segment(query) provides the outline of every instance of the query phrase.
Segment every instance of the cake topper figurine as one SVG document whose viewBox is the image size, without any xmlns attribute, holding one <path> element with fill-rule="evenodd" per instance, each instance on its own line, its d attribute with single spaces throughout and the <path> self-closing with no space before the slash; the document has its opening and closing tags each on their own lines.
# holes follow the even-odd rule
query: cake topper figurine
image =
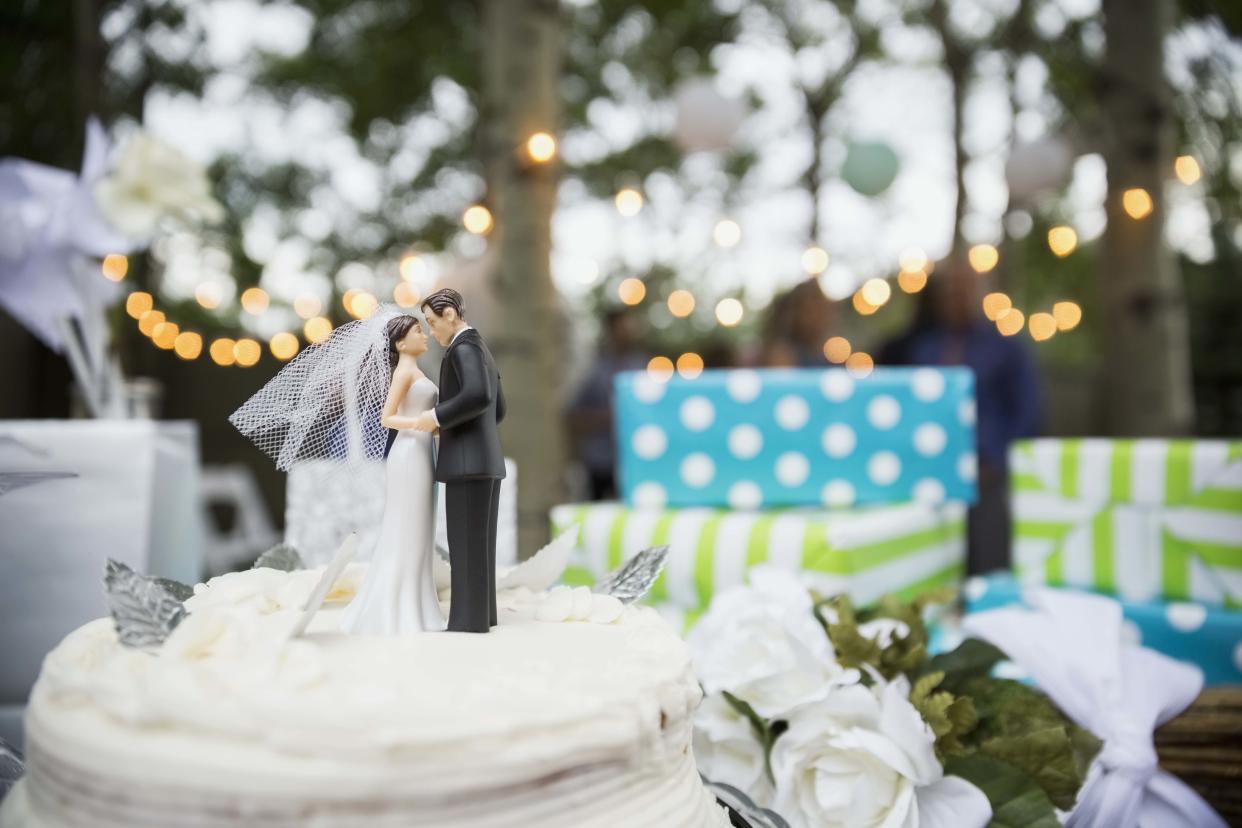
<svg viewBox="0 0 1242 828">
<path fill-rule="evenodd" d="M 416 359 L 427 351 L 428 335 L 419 319 L 386 304 L 369 317 L 340 326 L 327 341 L 307 347 L 229 418 L 232 423 L 287 471 L 295 461 L 326 460 L 330 474 L 350 474 L 384 457 L 385 503 L 379 531 L 363 583 L 341 618 L 341 629 L 353 633 L 392 634 L 446 629 L 433 575 L 436 481 L 445 481 L 447 530 L 451 568 L 449 631 L 486 632 L 496 623 L 495 541 L 500 480 L 506 475 L 497 429 L 506 409 L 494 360 L 477 331 L 466 323 L 461 295 L 445 288 L 426 297 L 421 306 L 430 332 L 445 348 L 439 387 L 420 370 Z M 433 436 L 438 432 L 441 442 L 438 459 Z"/>
<path fill-rule="evenodd" d="M 448 631 L 484 633 L 497 623 L 495 546 L 500 486 L 506 472 L 497 426 L 505 417 L 505 403 L 499 375 L 491 354 L 479 332 L 466 322 L 461 294 L 446 287 L 427 296 L 420 305 L 433 336 L 446 350 L 441 366 L 439 403 L 416 417 L 411 427 L 424 432 L 440 429 L 440 447 L 434 479 L 445 483 L 447 532 L 451 569 L 451 594 Z"/>
</svg>

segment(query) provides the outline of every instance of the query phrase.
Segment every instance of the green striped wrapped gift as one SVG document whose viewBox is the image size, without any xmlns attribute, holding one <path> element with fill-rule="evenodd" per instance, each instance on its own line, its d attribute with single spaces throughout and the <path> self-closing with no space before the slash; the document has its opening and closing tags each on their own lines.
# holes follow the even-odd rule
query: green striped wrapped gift
<svg viewBox="0 0 1242 828">
<path fill-rule="evenodd" d="M 1016 443 L 1011 451 L 1015 570 L 1023 581 L 1070 585 L 1115 594 L 1129 601 L 1188 600 L 1242 609 L 1242 441 L 1206 440 L 1170 440 L 1040 439 Z"/>
<path fill-rule="evenodd" d="M 743 582 L 749 568 L 766 562 L 804 572 L 810 584 L 824 594 L 848 593 L 855 602 L 869 604 L 888 592 L 909 598 L 925 589 L 958 582 L 965 571 L 965 505 L 956 502 L 937 505 L 910 503 L 835 510 L 795 507 L 750 511 L 698 507 L 665 509 L 635 508 L 614 501 L 554 506 L 551 516 L 555 534 L 579 525 L 578 543 L 564 578 L 567 583 L 590 585 L 644 547 L 669 544 L 669 562 L 646 600 L 678 626 L 688 629 L 720 590 Z"/>
</svg>

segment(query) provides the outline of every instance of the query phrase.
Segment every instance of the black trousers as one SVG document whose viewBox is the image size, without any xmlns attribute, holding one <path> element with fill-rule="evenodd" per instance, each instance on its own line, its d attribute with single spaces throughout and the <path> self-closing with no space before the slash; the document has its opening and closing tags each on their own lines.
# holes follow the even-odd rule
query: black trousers
<svg viewBox="0 0 1242 828">
<path fill-rule="evenodd" d="M 451 595 L 448 631 L 486 633 L 497 622 L 495 574 L 496 570 L 495 555 L 497 517 L 501 478 L 479 478 L 446 482 L 446 518 L 451 570 Z"/>
</svg>

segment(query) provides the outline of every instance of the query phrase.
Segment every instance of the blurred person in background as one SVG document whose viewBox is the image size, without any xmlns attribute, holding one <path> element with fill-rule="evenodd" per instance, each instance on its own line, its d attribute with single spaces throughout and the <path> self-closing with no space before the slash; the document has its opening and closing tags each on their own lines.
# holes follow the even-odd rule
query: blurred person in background
<svg viewBox="0 0 1242 828">
<path fill-rule="evenodd" d="M 823 292 L 815 278 L 808 278 L 772 300 L 763 331 L 763 364 L 773 367 L 823 367 L 829 364 L 823 350 L 825 342 L 832 334 L 836 319 L 835 307 Z"/>
<path fill-rule="evenodd" d="M 640 345 L 642 319 L 635 310 L 628 308 L 611 308 L 603 317 L 598 354 L 567 408 L 566 417 L 576 456 L 587 472 L 590 500 L 615 499 L 617 492 L 615 479 L 616 449 L 613 422 L 613 378 L 621 371 L 645 369 L 650 356 Z"/>
<path fill-rule="evenodd" d="M 1010 566 L 1010 521 L 1009 516 L 1007 455 L 1010 442 L 1037 434 L 1042 420 L 1040 381 L 1035 362 L 1020 336 L 1004 336 L 982 312 L 978 275 L 962 259 L 950 259 L 929 278 L 926 289 L 919 295 L 915 315 L 906 331 L 880 348 L 877 360 L 882 365 L 968 366 L 975 374 L 978 475 L 978 501 L 968 515 L 968 573 L 977 574 Z"/>
</svg>

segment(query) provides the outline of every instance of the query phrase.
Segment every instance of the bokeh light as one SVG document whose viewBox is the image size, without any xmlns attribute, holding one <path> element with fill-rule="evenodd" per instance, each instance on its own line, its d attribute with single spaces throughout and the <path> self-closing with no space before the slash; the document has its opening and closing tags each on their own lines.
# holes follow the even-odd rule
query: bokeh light
<svg viewBox="0 0 1242 828">
<path fill-rule="evenodd" d="M 618 287 L 618 297 L 624 304 L 633 306 L 638 304 L 642 301 L 646 294 L 646 286 L 639 278 L 630 277 L 623 280 Z"/>
<path fill-rule="evenodd" d="M 1077 248 L 1078 238 L 1076 231 L 1072 227 L 1065 225 L 1058 225 L 1049 229 L 1047 236 L 1048 247 L 1058 257 L 1064 257 L 1069 255 Z"/>
<path fill-rule="evenodd" d="M 157 310 L 149 310 L 140 316 L 138 322 L 139 330 L 145 335 L 149 337 L 153 334 L 155 327 L 165 321 L 165 314 Z"/>
<path fill-rule="evenodd" d="M 801 260 L 802 266 L 805 272 L 810 275 L 817 275 L 823 273 L 827 268 L 829 264 L 829 254 L 822 248 L 817 246 L 813 246 L 806 249 L 802 255 Z"/>
<path fill-rule="evenodd" d="M 1063 301 L 1053 304 L 1052 314 L 1060 331 L 1068 331 L 1074 329 L 1080 322 L 1082 318 L 1082 311 L 1079 305 L 1072 301 Z"/>
<path fill-rule="evenodd" d="M 1006 294 L 999 292 L 993 292 L 984 296 L 982 302 L 982 306 L 985 316 L 990 320 L 995 321 L 1004 313 L 1012 307 L 1012 301 Z"/>
<path fill-rule="evenodd" d="M 860 292 L 867 303 L 877 308 L 882 306 L 889 301 L 891 294 L 891 288 L 886 279 L 877 278 L 873 278 L 866 281 L 863 285 Z"/>
<path fill-rule="evenodd" d="M 839 336 L 832 336 L 824 344 L 823 351 L 826 359 L 835 364 L 845 363 L 851 354 L 852 348 L 850 343 L 846 338 Z"/>
<path fill-rule="evenodd" d="M 262 348 L 256 340 L 248 338 L 242 338 L 235 342 L 233 350 L 235 360 L 238 365 L 244 367 L 248 367 L 252 366 L 258 362 L 262 353 Z"/>
<path fill-rule="evenodd" d="M 484 205 L 473 205 L 464 211 L 462 218 L 463 225 L 468 232 L 477 235 L 485 235 L 493 228 L 493 218 L 491 213 Z"/>
<path fill-rule="evenodd" d="M 1136 220 L 1144 219 L 1153 212 L 1154 206 L 1151 195 L 1144 188 L 1131 188 L 1124 191 L 1122 198 L 1122 205 L 1127 215 Z"/>
<path fill-rule="evenodd" d="M 657 381 L 664 382 L 668 381 L 671 377 L 674 371 L 674 365 L 671 359 L 665 356 L 655 356 L 648 361 L 647 370 L 649 376 Z"/>
<path fill-rule="evenodd" d="M 299 347 L 299 340 L 295 335 L 289 332 L 280 332 L 273 336 L 269 342 L 269 348 L 274 357 L 282 361 L 287 361 L 297 354 Z"/>
<path fill-rule="evenodd" d="M 729 219 L 723 219 L 716 224 L 713 233 L 713 238 L 716 244 L 724 248 L 731 248 L 737 245 L 741 239 L 741 229 L 738 223 Z"/>
<path fill-rule="evenodd" d="M 204 308 L 210 310 L 217 308 L 221 304 L 223 297 L 223 291 L 220 285 L 215 282 L 202 282 L 195 288 L 195 300 Z"/>
<path fill-rule="evenodd" d="M 401 258 L 399 266 L 400 276 L 407 281 L 414 281 L 422 278 L 427 275 L 428 267 L 426 261 L 420 256 L 411 252 Z"/>
<path fill-rule="evenodd" d="M 853 294 L 852 302 L 853 306 L 858 313 L 865 316 L 874 314 L 878 310 L 878 306 L 869 303 L 860 289 Z"/>
<path fill-rule="evenodd" d="M 531 135 L 526 142 L 526 150 L 529 157 L 537 163 L 545 163 L 549 161 L 555 156 L 557 149 L 557 144 L 555 139 L 550 133 L 540 131 Z"/>
<path fill-rule="evenodd" d="M 180 332 L 179 326 L 173 322 L 165 321 L 155 326 L 151 334 L 151 338 L 154 344 L 159 348 L 165 350 L 170 350 L 174 348 L 176 340 Z"/>
<path fill-rule="evenodd" d="M 928 276 L 926 272 L 922 270 L 902 270 L 898 275 L 897 280 L 900 288 L 904 293 L 913 294 L 920 292 L 927 284 Z"/>
<path fill-rule="evenodd" d="M 128 260 L 126 256 L 121 254 L 109 254 L 103 258 L 101 265 L 101 271 L 104 276 L 111 281 L 115 282 L 119 282 L 124 279 L 128 271 Z"/>
<path fill-rule="evenodd" d="M 1031 337 L 1036 341 L 1044 341 L 1053 337 L 1059 328 L 1052 314 L 1044 312 L 1032 313 L 1029 319 L 1027 325 Z"/>
<path fill-rule="evenodd" d="M 134 291 L 127 296 L 126 303 L 126 311 L 128 315 L 135 319 L 139 319 L 144 314 L 153 309 L 153 297 L 149 293 L 142 291 Z"/>
<path fill-rule="evenodd" d="M 845 365 L 848 371 L 855 377 L 862 378 L 871 374 L 874 368 L 874 359 L 866 352 L 858 351 L 850 355 L 846 361 Z"/>
<path fill-rule="evenodd" d="M 308 294 L 303 294 L 296 297 L 293 304 L 294 309 L 298 316 L 304 319 L 309 319 L 319 314 L 322 309 L 322 303 L 319 298 Z"/>
<path fill-rule="evenodd" d="M 332 323 L 325 317 L 319 316 L 307 320 L 303 327 L 303 332 L 306 339 L 312 343 L 317 343 L 325 341 L 331 335 L 333 328 Z"/>
<path fill-rule="evenodd" d="M 202 352 L 202 338 L 199 333 L 190 331 L 183 331 L 176 338 L 174 345 L 174 351 L 177 356 L 185 360 L 192 360 L 197 358 Z"/>
<path fill-rule="evenodd" d="M 996 320 L 997 329 L 1003 335 L 1008 336 L 1012 336 L 1021 332 L 1025 324 L 1025 316 L 1020 310 L 1011 307 L 998 316 Z"/>
<path fill-rule="evenodd" d="M 417 305 L 420 297 L 418 292 L 409 282 L 401 281 L 394 287 L 393 294 L 394 301 L 400 306 L 404 308 L 412 308 Z"/>
<path fill-rule="evenodd" d="M 627 217 L 631 217 L 638 214 L 643 207 L 644 199 L 641 193 L 637 190 L 630 187 L 622 189 L 616 193 L 614 200 L 616 208 L 621 215 Z"/>
<path fill-rule="evenodd" d="M 994 269 L 999 261 L 999 252 L 996 247 L 990 244 L 979 244 L 971 247 L 968 253 L 968 259 L 971 266 L 977 273 L 987 273 Z"/>
<path fill-rule="evenodd" d="M 899 265 L 901 270 L 908 272 L 925 271 L 928 264 L 928 258 L 926 254 L 923 250 L 916 248 L 911 248 L 902 252 L 899 256 Z"/>
<path fill-rule="evenodd" d="M 698 353 L 692 352 L 688 352 L 680 355 L 677 360 L 676 365 L 676 369 L 679 375 L 686 379 L 693 379 L 698 377 L 702 372 L 704 368 L 704 362 L 702 358 Z"/>
<path fill-rule="evenodd" d="M 1194 157 L 1189 155 L 1178 156 L 1175 162 L 1175 172 L 1180 182 L 1188 186 L 1195 183 L 1201 178 L 1201 172 L 1200 165 Z"/>
<path fill-rule="evenodd" d="M 715 313 L 717 319 L 720 324 L 726 327 L 732 327 L 739 324 L 744 314 L 744 309 L 742 303 L 736 298 L 729 297 L 721 300 L 716 304 Z"/>
<path fill-rule="evenodd" d="M 670 312 L 674 316 L 680 318 L 684 318 L 692 313 L 696 303 L 693 295 L 687 290 L 683 289 L 674 290 L 668 297 L 667 304 Z"/>
<path fill-rule="evenodd" d="M 235 364 L 234 341 L 229 338 L 219 338 L 213 341 L 209 349 L 210 358 L 218 365 L 223 366 L 229 366 Z"/>
<path fill-rule="evenodd" d="M 243 310 L 253 315 L 257 315 L 262 313 L 268 309 L 270 303 L 270 299 L 266 291 L 258 287 L 252 287 L 247 289 L 241 294 L 240 301 Z"/>
</svg>

